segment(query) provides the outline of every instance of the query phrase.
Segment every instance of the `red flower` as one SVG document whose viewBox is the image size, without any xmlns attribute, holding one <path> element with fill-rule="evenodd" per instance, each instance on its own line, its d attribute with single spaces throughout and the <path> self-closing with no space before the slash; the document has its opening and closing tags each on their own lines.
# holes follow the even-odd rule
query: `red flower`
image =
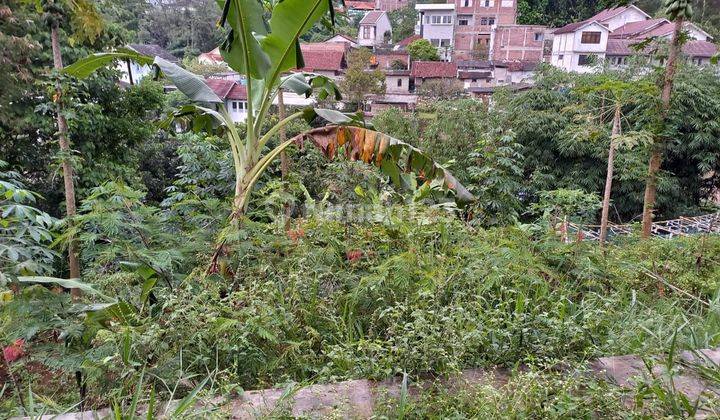
<svg viewBox="0 0 720 420">
<path fill-rule="evenodd" d="M 347 260 L 351 262 L 355 261 L 359 259 L 363 256 L 363 252 L 359 250 L 352 250 L 346 252 L 346 256 Z"/>
<path fill-rule="evenodd" d="M 24 355 L 24 350 L 23 348 L 25 343 L 24 339 L 17 339 L 14 343 L 7 347 L 3 348 L 3 356 L 6 362 L 10 363 L 20 358 Z"/>
</svg>

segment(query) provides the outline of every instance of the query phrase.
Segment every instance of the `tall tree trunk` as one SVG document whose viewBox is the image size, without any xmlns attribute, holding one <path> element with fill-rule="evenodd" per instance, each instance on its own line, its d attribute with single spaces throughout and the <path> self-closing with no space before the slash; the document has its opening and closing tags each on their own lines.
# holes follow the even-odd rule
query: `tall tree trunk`
<svg viewBox="0 0 720 420">
<path fill-rule="evenodd" d="M 650 238 L 654 208 L 656 203 L 657 185 L 657 178 L 662 162 L 662 151 L 663 147 L 666 142 L 665 138 L 659 138 L 654 143 L 649 164 L 648 174 L 644 196 L 644 204 L 642 222 L 642 238 Z M 677 60 L 681 50 L 681 35 L 684 22 L 684 18 L 680 16 L 675 20 L 675 25 L 667 60 L 661 98 L 662 102 L 662 118 L 663 126 L 667 122 L 667 118 L 670 108 L 670 104 L 675 74 L 677 66 Z"/>
<path fill-rule="evenodd" d="M 70 158 L 71 150 L 69 141 L 67 136 L 68 130 L 67 122 L 63 114 L 62 93 L 60 82 L 56 81 L 56 116 L 58 128 L 58 134 L 60 149 L 63 154 L 62 165 L 65 195 L 66 211 L 66 216 L 68 219 L 68 225 L 71 227 L 73 223 L 73 219 L 76 214 L 76 206 L 75 193 L 73 181 L 73 168 Z M 78 255 L 77 239 L 71 236 L 68 242 L 68 261 L 70 273 L 70 278 L 80 278 L 80 267 Z M 63 65 L 59 43 L 59 25 L 56 21 L 51 24 L 51 39 L 54 67 L 57 70 L 63 70 Z M 70 290 L 72 295 L 75 299 L 80 296 L 80 290 L 75 288 Z"/>
<path fill-rule="evenodd" d="M 612 131 L 608 159 L 607 172 L 602 207 L 600 234 L 600 245 L 603 246 L 607 238 L 609 212 L 614 166 L 614 161 L 616 148 L 615 141 L 616 137 L 620 134 L 621 114 L 621 104 L 617 103 L 615 108 Z"/>
</svg>

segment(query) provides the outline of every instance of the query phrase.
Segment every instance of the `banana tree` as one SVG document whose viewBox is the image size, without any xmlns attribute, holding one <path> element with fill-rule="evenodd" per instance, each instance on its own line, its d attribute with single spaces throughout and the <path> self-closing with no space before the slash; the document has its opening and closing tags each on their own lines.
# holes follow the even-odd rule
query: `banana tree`
<svg viewBox="0 0 720 420">
<path fill-rule="evenodd" d="M 286 90 L 310 97 L 313 93 L 321 100 L 331 96 L 340 99 L 339 91 L 331 79 L 316 74 L 293 71 L 304 67 L 299 38 L 320 20 L 332 23 L 334 19 L 333 0 L 287 0 L 270 2 L 257 0 L 217 0 L 222 12 L 219 23 L 229 29 L 220 51 L 226 63 L 244 77 L 248 96 L 247 128 L 245 136 L 241 137 L 222 101 L 199 76 L 161 58 L 146 57 L 127 51 L 95 54 L 79 61 L 66 69 L 68 73 L 81 77 L 88 75 L 98 68 L 118 59 L 129 59 L 152 65 L 195 103 L 176 110 L 168 121 L 182 119 L 191 122 L 193 129 L 218 129 L 224 134 L 230 144 L 235 170 L 235 184 L 232 219 L 236 221 L 246 212 L 253 187 L 267 168 L 287 147 L 306 138 L 315 139 L 329 157 L 333 157 L 337 147 L 346 148 L 349 159 L 359 159 L 377 166 L 393 180 L 401 184 L 400 177 L 394 176 L 401 171 L 412 172 L 427 182 L 442 178 L 444 189 L 454 191 L 456 201 L 463 203 L 471 200 L 472 196 L 450 173 L 421 151 L 406 143 L 367 129 L 361 119 L 328 109 L 308 109 L 290 114 L 263 133 L 263 124 L 279 91 Z M 269 141 L 291 121 L 302 118 L 312 120 L 318 117 L 326 120 L 334 125 L 281 143 L 271 150 L 265 151 Z M 336 141 L 328 141 L 333 135 Z"/>
</svg>

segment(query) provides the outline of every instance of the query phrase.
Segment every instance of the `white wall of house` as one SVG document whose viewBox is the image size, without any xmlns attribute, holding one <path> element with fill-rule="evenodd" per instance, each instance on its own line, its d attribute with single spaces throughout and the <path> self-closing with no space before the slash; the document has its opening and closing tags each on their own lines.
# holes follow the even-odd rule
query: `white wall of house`
<svg viewBox="0 0 720 420">
<path fill-rule="evenodd" d="M 225 106 L 233 122 L 242 122 L 246 121 L 247 117 L 247 101 L 225 99 Z"/>
<path fill-rule="evenodd" d="M 688 37 L 696 40 L 705 41 L 711 41 L 711 40 L 708 34 L 692 23 L 686 22 L 683 26 L 684 30 L 688 32 Z"/>
<path fill-rule="evenodd" d="M 606 27 L 594 22 L 580 28 L 576 31 L 571 33 L 555 34 L 553 41 L 553 48 L 551 62 L 554 66 L 570 71 L 582 73 L 593 72 L 592 57 L 596 57 L 596 61 L 604 59 L 609 33 Z"/>
<path fill-rule="evenodd" d="M 391 33 L 392 30 L 390 21 L 386 13 L 383 13 L 374 24 L 361 24 L 358 33 L 358 45 L 369 47 L 380 45 L 385 42 L 385 33 Z"/>
<path fill-rule="evenodd" d="M 405 94 L 409 93 L 409 75 L 393 75 L 387 74 L 385 80 L 386 94 Z"/>
<path fill-rule="evenodd" d="M 423 38 L 429 40 L 434 46 L 438 47 L 438 51 L 442 59 L 446 60 L 449 59 L 452 53 L 454 42 L 454 27 L 456 23 L 455 4 L 419 4 L 415 6 L 419 13 L 419 19 L 417 31 Z"/>
<path fill-rule="evenodd" d="M 612 31 L 628 23 L 636 22 L 646 20 L 649 18 L 648 16 L 638 9 L 634 7 L 629 7 L 628 9 L 621 13 L 613 17 L 602 22 L 607 26 L 610 31 Z"/>
<path fill-rule="evenodd" d="M 360 25 L 359 29 L 358 38 L 358 43 L 360 46 L 364 46 L 368 47 L 376 45 L 376 37 L 377 37 L 375 25 L 367 25 Z"/>
</svg>

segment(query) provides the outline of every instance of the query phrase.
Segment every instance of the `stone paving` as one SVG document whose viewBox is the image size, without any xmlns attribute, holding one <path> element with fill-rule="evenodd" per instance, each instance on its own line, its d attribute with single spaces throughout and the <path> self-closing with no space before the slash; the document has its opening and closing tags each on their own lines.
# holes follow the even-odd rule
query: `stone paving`
<svg viewBox="0 0 720 420">
<path fill-rule="evenodd" d="M 218 407 L 212 414 L 221 418 L 248 419 L 275 417 L 285 417 L 361 419 L 372 417 L 375 405 L 382 399 L 397 398 L 401 395 L 402 380 L 398 377 L 383 381 L 354 380 L 328 384 L 320 384 L 294 388 L 279 388 L 244 392 L 242 396 L 228 403 L 222 398 L 203 403 L 203 407 L 211 406 Z M 686 395 L 691 402 L 711 395 L 720 396 L 719 383 L 711 384 L 700 375 L 695 367 L 702 365 L 715 370 L 720 369 L 720 348 L 681 352 L 677 356 L 672 378 L 676 390 Z M 641 357 L 633 355 L 604 357 L 590 363 L 590 373 L 623 388 L 635 388 L 640 382 L 660 378 L 668 383 L 669 378 L 661 358 L 652 364 L 652 375 Z M 501 369 L 490 370 L 472 369 L 443 380 L 449 390 L 482 385 L 491 385 L 499 388 L 506 384 L 510 375 L 508 371 Z M 53 417 L 44 415 L 43 419 L 73 420 L 109 417 L 110 413 L 107 409 L 94 412 L 72 413 Z M 421 391 L 423 385 L 413 385 L 409 389 L 410 398 Z M 708 413 L 700 413 L 701 418 Z M 205 417 L 199 413 L 197 417 Z"/>
</svg>

